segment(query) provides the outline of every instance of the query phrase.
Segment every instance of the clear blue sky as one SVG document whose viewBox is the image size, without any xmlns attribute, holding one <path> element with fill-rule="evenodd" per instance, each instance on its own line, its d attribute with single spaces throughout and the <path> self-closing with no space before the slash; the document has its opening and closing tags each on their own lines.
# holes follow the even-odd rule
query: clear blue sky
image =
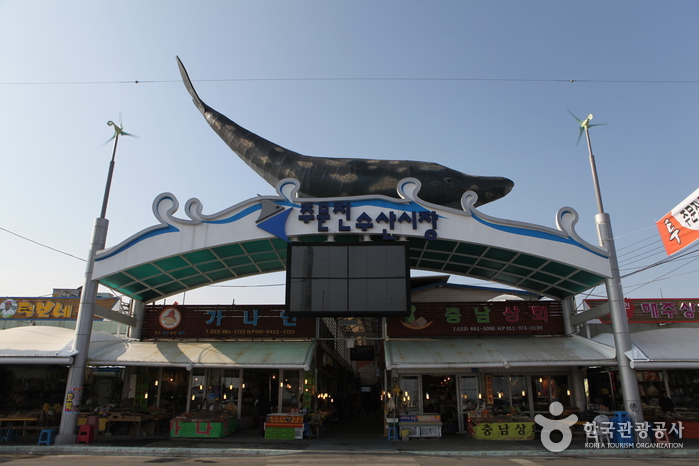
<svg viewBox="0 0 699 466">
<path fill-rule="evenodd" d="M 433 161 L 470 174 L 505 176 L 516 182 L 509 196 L 480 208 L 487 215 L 553 227 L 557 209 L 569 205 L 581 215 L 576 230 L 589 242 L 597 244 L 594 217 L 596 210 L 586 144 L 576 145 L 578 126 L 566 110 L 606 125 L 591 130 L 605 208 L 612 220 L 623 276 L 665 258 L 654 223 L 698 187 L 699 111 L 699 2 L 692 0 L 656 1 L 334 1 L 330 0 L 160 1 L 67 1 L 0 0 L 0 153 L 4 187 L 0 201 L 0 296 L 44 296 L 56 289 L 82 286 L 92 225 L 99 212 L 112 146 L 103 144 L 113 133 L 105 122 L 123 117 L 124 129 L 141 137 L 121 139 L 107 217 L 110 221 L 108 247 L 157 222 L 150 209 L 154 197 L 171 191 L 183 205 L 189 198 L 198 197 L 209 215 L 258 194 L 273 194 L 275 190 L 245 165 L 206 124 L 181 83 L 175 56 L 180 56 L 204 101 L 243 126 L 287 148 L 309 155 Z M 624 278 L 623 285 L 627 298 L 698 298 L 699 256 L 696 244 L 690 255 Z M 188 293 L 186 303 L 283 303 L 283 274 L 234 281 Z M 491 284 L 454 277 L 453 283 Z M 604 295 L 601 286 L 592 295 Z"/>
</svg>

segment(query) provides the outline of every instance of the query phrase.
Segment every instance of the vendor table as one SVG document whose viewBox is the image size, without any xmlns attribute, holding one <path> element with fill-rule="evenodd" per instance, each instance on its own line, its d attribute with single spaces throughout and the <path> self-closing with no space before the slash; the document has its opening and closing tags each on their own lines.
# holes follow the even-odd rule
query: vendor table
<svg viewBox="0 0 699 466">
<path fill-rule="evenodd" d="M 468 424 L 468 431 L 475 439 L 496 440 L 530 440 L 535 439 L 535 424 L 533 420 L 523 417 L 520 420 L 513 417 L 503 416 L 505 417 L 497 416 L 499 417 L 471 418 Z"/>
<path fill-rule="evenodd" d="M 170 421 L 170 436 L 182 438 L 221 438 L 233 434 L 237 429 L 237 419 L 232 417 L 217 420 L 195 419 L 179 419 L 175 418 Z"/>
<path fill-rule="evenodd" d="M 34 416 L 10 416 L 8 417 L 0 418 L 0 429 L 24 430 L 36 430 L 37 428 L 38 417 Z"/>
<path fill-rule="evenodd" d="M 404 415 L 399 417 L 399 430 L 403 439 L 406 433 L 408 438 L 437 438 L 441 437 L 441 430 L 442 426 L 441 417 L 439 414 L 421 414 L 417 415 Z"/>
</svg>

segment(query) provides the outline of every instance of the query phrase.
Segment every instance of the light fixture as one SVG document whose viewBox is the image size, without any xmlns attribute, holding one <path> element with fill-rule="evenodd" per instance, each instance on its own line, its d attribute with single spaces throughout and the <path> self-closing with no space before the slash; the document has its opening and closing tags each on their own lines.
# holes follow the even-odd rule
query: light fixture
<svg viewBox="0 0 699 466">
<path fill-rule="evenodd" d="M 148 394 L 147 391 L 144 395 L 144 399 L 148 399 Z"/>
<path fill-rule="evenodd" d="M 430 398 L 429 393 L 426 394 L 426 399 L 429 400 Z"/>
<path fill-rule="evenodd" d="M 570 396 L 571 394 L 571 392 L 568 388 L 567 393 L 567 395 Z"/>
<path fill-rule="evenodd" d="M 224 400 L 227 399 L 227 393 L 226 395 L 224 392 L 223 397 Z"/>
<path fill-rule="evenodd" d="M 156 380 L 154 383 L 154 384 L 157 388 L 159 382 Z"/>
<path fill-rule="evenodd" d="M 482 395 L 480 392 L 478 395 L 479 400 L 482 399 Z"/>
<path fill-rule="evenodd" d="M 231 385 L 233 384 L 229 385 L 229 390 L 232 390 L 233 389 L 233 385 Z"/>
<path fill-rule="evenodd" d="M 522 394 L 523 397 L 526 396 L 526 393 L 523 389 Z"/>
</svg>

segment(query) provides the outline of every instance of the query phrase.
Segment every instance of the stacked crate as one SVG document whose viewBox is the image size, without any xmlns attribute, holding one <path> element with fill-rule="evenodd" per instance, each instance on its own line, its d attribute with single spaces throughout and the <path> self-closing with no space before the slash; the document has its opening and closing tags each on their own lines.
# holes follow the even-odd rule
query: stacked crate
<svg viewBox="0 0 699 466">
<path fill-rule="evenodd" d="M 265 438 L 272 439 L 294 439 L 303 438 L 304 419 L 304 415 L 299 413 L 277 413 L 273 414 L 268 414 L 265 423 Z"/>
</svg>

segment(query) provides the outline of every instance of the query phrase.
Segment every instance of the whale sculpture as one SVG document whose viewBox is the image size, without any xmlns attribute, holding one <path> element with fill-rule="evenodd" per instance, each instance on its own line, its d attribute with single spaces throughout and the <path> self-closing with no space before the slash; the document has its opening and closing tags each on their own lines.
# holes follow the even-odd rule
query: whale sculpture
<svg viewBox="0 0 699 466">
<path fill-rule="evenodd" d="M 177 58 L 182 79 L 196 106 L 200 110 L 211 127 L 240 158 L 273 187 L 283 178 L 294 178 L 300 182 L 299 196 L 308 198 L 341 197 L 371 194 L 398 197 L 396 187 L 401 178 L 413 177 L 421 181 L 420 198 L 430 203 L 462 210 L 461 200 L 465 191 L 473 191 L 478 195 L 477 206 L 499 199 L 511 191 L 515 183 L 506 178 L 468 175 L 436 163 L 404 160 L 377 160 L 354 158 L 329 158 L 303 155 L 284 148 L 247 130 L 207 105 L 199 98 L 181 61 Z"/>
</svg>

